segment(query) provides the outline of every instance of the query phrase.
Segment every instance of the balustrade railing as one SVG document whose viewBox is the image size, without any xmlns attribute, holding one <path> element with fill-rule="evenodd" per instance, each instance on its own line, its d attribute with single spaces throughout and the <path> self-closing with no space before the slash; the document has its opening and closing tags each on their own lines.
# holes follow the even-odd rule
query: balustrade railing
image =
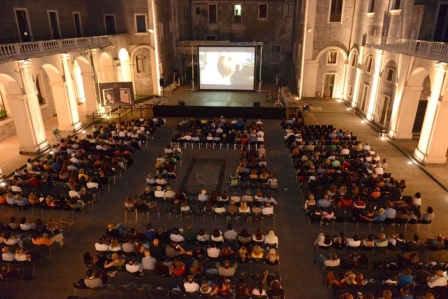
<svg viewBox="0 0 448 299">
<path fill-rule="evenodd" d="M 366 38 L 366 45 L 369 46 L 380 49 L 399 53 L 412 55 L 434 60 L 448 62 L 448 43 L 436 42 L 420 40 L 408 39 L 401 38 L 379 37 L 375 37 L 371 36 Z"/>
<path fill-rule="evenodd" d="M 33 42 L 29 42 L 6 44 L 0 44 L 0 61 L 15 60 L 27 59 L 35 57 L 39 57 L 52 54 L 78 50 L 83 50 L 91 48 L 110 46 L 111 44 L 108 36 L 97 36 L 93 37 L 86 37 L 55 40 L 50 40 Z"/>
</svg>

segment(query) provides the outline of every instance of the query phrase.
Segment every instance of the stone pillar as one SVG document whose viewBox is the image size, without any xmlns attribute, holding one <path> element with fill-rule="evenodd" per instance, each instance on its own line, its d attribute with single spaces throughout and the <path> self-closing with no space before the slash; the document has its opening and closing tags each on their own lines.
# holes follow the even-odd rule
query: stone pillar
<svg viewBox="0 0 448 299">
<path fill-rule="evenodd" d="M 304 76 L 302 96 L 305 97 L 315 97 L 317 96 L 316 92 L 322 92 L 316 90 L 316 84 L 318 68 L 318 61 L 316 60 L 306 60 L 305 63 Z M 324 96 L 321 93 L 320 97 Z"/>
<path fill-rule="evenodd" d="M 359 89 L 361 76 L 362 74 L 362 69 L 360 68 L 359 67 L 357 62 L 356 75 L 354 87 L 352 98 L 351 107 L 356 110 L 358 103 Z"/>
<path fill-rule="evenodd" d="M 94 76 L 93 72 L 81 72 L 82 81 L 83 81 L 84 92 L 86 100 L 85 105 L 86 103 L 86 114 L 87 116 L 91 116 L 93 112 L 98 111 L 97 96 L 95 89 Z"/>
<path fill-rule="evenodd" d="M 19 70 L 25 95 L 13 95 L 7 96 L 14 120 L 20 145 L 19 150 L 20 154 L 24 154 L 28 155 L 33 154 L 38 154 L 48 149 L 49 145 L 46 138 L 46 134 L 39 104 L 30 69 L 30 60 L 22 60 L 18 62 Z"/>
<path fill-rule="evenodd" d="M 395 99 L 401 101 L 399 110 L 396 117 L 392 117 L 391 122 L 391 128 L 389 132 L 389 137 L 393 138 L 402 139 L 412 139 L 413 135 L 412 129 L 415 121 L 415 117 L 417 112 L 418 105 L 423 87 L 419 86 L 405 86 L 403 91 L 403 95 L 400 99 L 399 94 L 400 93 L 396 93 L 397 98 Z"/>
<path fill-rule="evenodd" d="M 65 54 L 60 54 L 65 80 L 65 84 L 67 96 L 68 105 L 67 105 L 69 121 L 71 126 L 70 130 L 74 132 L 78 131 L 82 128 L 82 124 L 80 121 L 78 109 L 77 94 L 73 77 L 73 71 L 71 67 L 70 58 L 70 54 L 63 53 Z M 60 111 L 57 110 L 59 115 Z"/>
<path fill-rule="evenodd" d="M 446 136 L 446 130 L 448 122 L 448 111 L 447 103 L 442 101 L 441 92 L 447 68 L 447 63 L 443 62 L 436 62 L 435 73 L 431 88 L 431 96 L 429 98 L 418 146 L 414 153 L 414 157 L 421 162 L 428 163 L 446 163 L 446 158 L 448 143 Z"/>
<path fill-rule="evenodd" d="M 375 68 L 373 78 L 370 97 L 370 102 L 369 100 L 366 116 L 367 120 L 372 121 L 373 121 L 374 117 L 375 104 L 377 100 L 377 96 L 380 79 L 381 74 L 380 73 L 383 55 L 383 50 L 376 50 Z"/>
</svg>

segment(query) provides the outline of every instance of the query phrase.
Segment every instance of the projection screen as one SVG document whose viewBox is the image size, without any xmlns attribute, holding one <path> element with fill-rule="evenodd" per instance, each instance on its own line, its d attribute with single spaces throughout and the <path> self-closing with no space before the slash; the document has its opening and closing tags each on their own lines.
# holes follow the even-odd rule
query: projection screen
<svg viewBox="0 0 448 299">
<path fill-rule="evenodd" d="M 199 89 L 208 90 L 254 90 L 255 62 L 255 47 L 198 47 L 199 59 Z"/>
</svg>

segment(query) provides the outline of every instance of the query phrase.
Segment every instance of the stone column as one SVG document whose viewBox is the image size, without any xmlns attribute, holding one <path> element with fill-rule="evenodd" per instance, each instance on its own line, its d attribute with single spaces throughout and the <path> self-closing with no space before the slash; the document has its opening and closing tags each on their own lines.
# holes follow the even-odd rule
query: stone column
<svg viewBox="0 0 448 299">
<path fill-rule="evenodd" d="M 368 107 L 366 115 L 367 120 L 372 121 L 373 121 L 374 117 L 375 104 L 377 100 L 377 96 L 380 79 L 381 74 L 380 73 L 383 55 L 383 50 L 376 50 L 375 68 L 374 72 L 372 85 L 371 89 L 370 100 L 368 104 Z"/>
<path fill-rule="evenodd" d="M 81 72 L 82 81 L 83 81 L 84 92 L 86 100 L 85 105 L 86 103 L 86 114 L 87 116 L 91 116 L 93 112 L 97 111 L 98 109 L 97 96 L 95 89 L 94 76 L 93 72 Z"/>
<path fill-rule="evenodd" d="M 68 115 L 70 118 L 71 126 L 71 130 L 74 132 L 78 131 L 82 128 L 82 124 L 80 121 L 78 109 L 77 96 L 76 97 L 77 92 L 75 87 L 75 83 L 73 77 L 73 72 L 71 67 L 70 58 L 70 54 L 63 53 L 65 54 L 60 54 L 63 69 L 65 80 L 65 84 L 67 93 L 67 97 L 68 105 L 67 104 L 68 111 Z"/>
<path fill-rule="evenodd" d="M 403 139 L 412 139 L 413 135 L 412 129 L 414 124 L 418 106 L 423 87 L 419 86 L 404 86 L 402 93 L 396 93 L 396 101 L 401 101 L 400 107 L 397 111 L 396 115 L 392 115 L 391 122 L 391 127 L 388 135 L 392 138 Z M 402 98 L 399 96 L 403 94 Z"/>
<path fill-rule="evenodd" d="M 448 123 L 448 110 L 447 103 L 442 101 L 441 92 L 447 69 L 447 63 L 443 62 L 436 62 L 435 73 L 431 88 L 431 96 L 429 98 L 418 146 L 414 153 L 414 157 L 421 162 L 428 163 L 446 163 L 446 159 L 448 140 L 446 137 L 446 130 Z"/>
<path fill-rule="evenodd" d="M 49 145 L 46 138 L 46 134 L 39 104 L 30 69 L 30 60 L 20 60 L 18 64 L 23 88 L 26 94 L 22 96 L 7 97 L 12 111 L 20 146 L 19 147 L 19 153 L 28 155 L 33 154 L 38 154 L 49 148 Z"/>
</svg>

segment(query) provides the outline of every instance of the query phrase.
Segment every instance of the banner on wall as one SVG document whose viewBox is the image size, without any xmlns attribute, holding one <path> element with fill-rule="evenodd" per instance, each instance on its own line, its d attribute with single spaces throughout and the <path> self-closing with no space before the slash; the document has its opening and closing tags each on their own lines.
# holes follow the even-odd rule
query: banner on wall
<svg viewBox="0 0 448 299">
<path fill-rule="evenodd" d="M 101 96 L 101 104 L 104 106 L 130 106 L 134 105 L 134 95 L 132 82 L 113 82 L 109 83 L 99 83 L 100 92 Z"/>
</svg>

